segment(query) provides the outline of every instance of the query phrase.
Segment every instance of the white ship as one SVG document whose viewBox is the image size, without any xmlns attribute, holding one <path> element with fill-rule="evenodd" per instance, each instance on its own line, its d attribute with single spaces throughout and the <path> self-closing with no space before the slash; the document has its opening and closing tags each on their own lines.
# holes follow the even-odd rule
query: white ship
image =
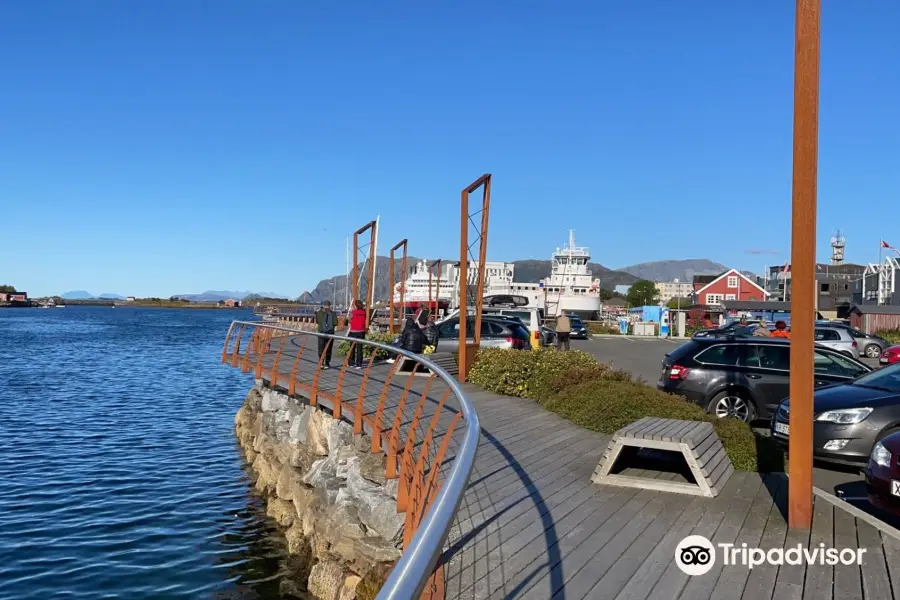
<svg viewBox="0 0 900 600">
<path fill-rule="evenodd" d="M 525 297 L 529 305 L 544 309 L 547 318 L 556 316 L 560 311 L 577 314 L 585 318 L 595 318 L 602 306 L 599 294 L 599 279 L 594 279 L 587 265 L 591 257 L 587 248 L 575 246 L 574 231 L 570 231 L 568 246 L 556 250 L 552 256 L 551 274 L 538 283 L 516 282 L 513 263 L 490 261 L 485 263 L 485 297 L 507 295 Z M 394 286 L 394 301 L 400 303 L 400 286 L 404 286 L 404 304 L 412 308 L 430 299 L 443 307 L 456 308 L 458 304 L 460 275 L 458 266 L 454 264 L 444 265 L 440 274 L 434 272 L 431 276 L 431 290 L 429 295 L 429 269 L 426 261 L 420 261 L 406 280 Z M 471 261 L 468 266 L 468 285 L 475 286 L 478 268 L 477 263 Z"/>
</svg>

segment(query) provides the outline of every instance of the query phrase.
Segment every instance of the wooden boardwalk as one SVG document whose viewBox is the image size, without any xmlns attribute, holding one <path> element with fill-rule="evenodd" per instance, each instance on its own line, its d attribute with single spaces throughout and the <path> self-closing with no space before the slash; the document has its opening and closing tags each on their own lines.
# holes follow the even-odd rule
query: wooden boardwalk
<svg viewBox="0 0 900 600">
<path fill-rule="evenodd" d="M 589 480 L 610 438 L 588 431 L 546 411 L 533 401 L 499 396 L 467 384 L 464 388 L 476 407 L 483 429 L 475 468 L 444 553 L 447 598 L 483 599 L 494 598 L 655 600 L 748 599 L 842 599 L 900 600 L 900 540 L 826 500 L 817 497 L 812 531 L 788 531 L 785 520 L 787 485 L 783 474 L 765 476 L 736 472 L 715 499 L 593 484 Z M 691 577 L 681 572 L 674 560 L 676 545 L 687 535 L 702 535 L 712 541 L 766 549 L 802 545 L 810 547 L 866 548 L 863 566 L 760 566 L 753 568 L 721 565 L 721 557 L 706 575 Z M 365 396 L 365 414 L 373 414 L 390 365 L 374 366 Z M 355 399 L 363 373 L 349 369 L 343 381 L 343 397 Z M 397 376 L 389 386 L 388 405 L 399 400 L 409 376 Z M 299 378 L 309 382 L 315 369 L 315 352 L 304 353 Z M 319 384 L 323 392 L 336 389 L 338 368 L 320 373 Z M 279 363 L 279 386 L 286 389 L 293 356 Z M 445 387 L 439 383 L 431 387 L 426 405 L 433 411 Z M 663 472 L 651 475 L 676 480 L 680 474 Z M 344 406 L 342 417 L 353 420 L 353 411 Z M 410 389 L 421 391 L 422 382 L 414 380 Z M 626 473 L 640 474 L 640 464 Z M 458 405 L 448 401 L 451 415 Z M 452 461 L 452 449 L 443 466 Z"/>
</svg>

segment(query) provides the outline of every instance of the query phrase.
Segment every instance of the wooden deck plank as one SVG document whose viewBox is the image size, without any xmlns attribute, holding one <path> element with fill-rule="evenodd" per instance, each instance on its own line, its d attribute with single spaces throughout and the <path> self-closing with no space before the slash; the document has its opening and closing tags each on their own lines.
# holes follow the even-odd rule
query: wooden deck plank
<svg viewBox="0 0 900 600">
<path fill-rule="evenodd" d="M 871 600 L 880 599 L 890 599 L 892 595 L 891 582 L 887 570 L 880 532 L 873 526 L 860 519 L 856 519 L 858 547 L 866 550 L 861 568 L 861 575 L 864 598 Z"/>
<path fill-rule="evenodd" d="M 843 600 L 863 600 L 862 588 L 861 572 L 859 566 L 849 566 L 838 563 L 834 568 L 834 597 Z M 844 511 L 834 510 L 834 540 L 836 548 L 858 548 L 858 540 L 855 517 Z"/>
<path fill-rule="evenodd" d="M 760 542 L 759 547 L 763 549 L 778 548 L 783 546 L 787 531 L 787 524 L 783 515 L 786 513 L 788 488 L 786 476 L 773 475 L 771 481 L 768 477 L 765 483 L 773 493 L 774 497 Z M 762 600 L 771 599 L 774 592 L 775 583 L 778 572 L 778 567 L 766 563 L 754 568 L 748 576 L 744 591 L 741 597 L 744 600 Z M 780 482 L 776 491 L 774 485 L 776 481 Z"/>
<path fill-rule="evenodd" d="M 886 566 L 891 583 L 892 591 L 894 599 L 900 599 L 900 539 L 889 534 L 881 533 L 882 545 L 884 550 Z"/>
<path fill-rule="evenodd" d="M 807 568 L 805 564 L 793 565 L 786 562 L 778 568 L 772 600 L 802 600 L 804 583 Z M 809 549 L 809 544 L 811 531 L 802 529 L 789 529 L 786 534 L 784 546 L 788 548 L 799 546 Z"/>
<path fill-rule="evenodd" d="M 834 548 L 834 508 L 832 504 L 816 496 L 814 503 L 813 525 L 810 535 L 810 547 L 815 548 L 822 544 L 827 548 Z M 833 600 L 834 571 L 833 566 L 825 564 L 814 564 L 807 567 L 806 580 L 804 585 L 803 600 Z"/>
</svg>

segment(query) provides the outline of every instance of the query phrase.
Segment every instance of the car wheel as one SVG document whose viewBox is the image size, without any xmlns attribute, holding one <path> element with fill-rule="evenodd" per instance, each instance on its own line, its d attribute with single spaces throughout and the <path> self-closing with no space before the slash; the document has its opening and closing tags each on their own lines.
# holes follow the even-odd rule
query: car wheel
<svg viewBox="0 0 900 600">
<path fill-rule="evenodd" d="M 726 390 L 716 395 L 710 402 L 707 408 L 708 413 L 719 418 L 731 417 L 748 423 L 754 420 L 756 415 L 755 407 L 752 401 L 747 398 L 745 394 L 734 390 Z"/>
<path fill-rule="evenodd" d="M 881 348 L 876 344 L 870 344 L 865 347 L 864 352 L 866 357 L 871 358 L 879 358 L 881 355 Z"/>
</svg>

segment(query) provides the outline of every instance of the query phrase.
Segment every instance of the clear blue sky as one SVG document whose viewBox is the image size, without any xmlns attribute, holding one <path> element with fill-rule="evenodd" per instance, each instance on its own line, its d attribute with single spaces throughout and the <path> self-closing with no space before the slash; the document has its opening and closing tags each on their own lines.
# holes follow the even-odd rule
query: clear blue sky
<svg viewBox="0 0 900 600">
<path fill-rule="evenodd" d="M 612 268 L 649 260 L 705 257 L 748 270 L 785 262 L 789 250 L 794 9 L 791 0 L 662 2 L 413 1 L 279 2 L 164 0 L 51 0 L 0 3 L 0 280 L 37 295 L 77 289 L 147 296 L 230 288 L 297 294 L 345 268 L 345 235 L 380 213 L 382 249 L 408 236 L 412 255 L 458 257 L 459 190 L 486 170 L 494 175 L 489 253 L 491 260 L 545 259 L 573 227 L 596 261 Z M 900 185 L 900 52 L 896 43 L 900 2 L 823 0 L 818 258 L 826 259 L 831 231 L 843 227 L 851 262 L 876 261 L 881 237 L 900 247 L 897 192 Z"/>
</svg>

